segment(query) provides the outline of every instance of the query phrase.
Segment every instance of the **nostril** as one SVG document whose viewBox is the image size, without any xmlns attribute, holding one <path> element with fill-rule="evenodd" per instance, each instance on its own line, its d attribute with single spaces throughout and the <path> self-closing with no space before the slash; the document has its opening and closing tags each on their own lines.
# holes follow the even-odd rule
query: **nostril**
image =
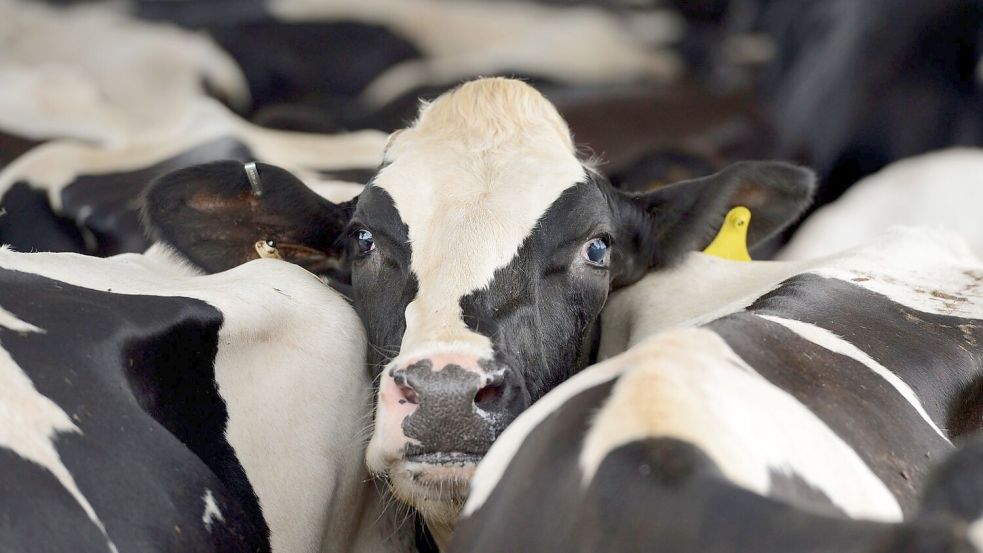
<svg viewBox="0 0 983 553">
<path fill-rule="evenodd" d="M 398 389 L 402 397 L 402 398 L 398 400 L 398 404 L 404 404 L 408 403 L 413 404 L 418 404 L 418 396 L 415 390 L 414 390 L 408 386 L 403 385 L 399 385 Z"/>
<path fill-rule="evenodd" d="M 474 403 L 479 407 L 483 407 L 488 406 L 493 403 L 501 397 L 503 388 L 500 382 L 485 386 L 475 394 Z"/>
</svg>

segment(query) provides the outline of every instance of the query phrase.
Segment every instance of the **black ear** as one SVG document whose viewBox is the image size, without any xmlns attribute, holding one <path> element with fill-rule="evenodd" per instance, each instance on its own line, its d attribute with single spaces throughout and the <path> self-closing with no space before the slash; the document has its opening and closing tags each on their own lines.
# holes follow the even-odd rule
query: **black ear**
<svg viewBox="0 0 983 553">
<path fill-rule="evenodd" d="M 243 164 L 237 161 L 220 161 L 190 167 L 166 174 L 151 184 L 145 193 L 142 216 L 145 227 L 152 237 L 172 247 L 200 268 L 210 273 L 223 271 L 260 257 L 256 243 L 271 241 L 266 248 L 267 256 L 274 255 L 299 265 L 318 275 L 342 282 L 348 282 L 348 270 L 344 262 L 344 244 L 341 236 L 354 209 L 354 201 L 336 205 L 318 195 L 290 173 L 276 166 L 256 163 L 255 182 L 251 183 Z"/>
<path fill-rule="evenodd" d="M 751 221 L 748 232 L 748 243 L 750 247 L 772 236 L 799 217 L 811 202 L 815 189 L 815 175 L 807 169 L 781 162 L 739 162 L 711 176 L 672 184 L 642 195 L 629 195 L 617 192 L 612 204 L 616 215 L 616 244 L 613 262 L 613 286 L 618 287 L 635 282 L 649 270 L 669 267 L 687 253 L 704 249 L 718 232 L 728 211 L 737 206 L 745 206 L 751 210 Z"/>
</svg>

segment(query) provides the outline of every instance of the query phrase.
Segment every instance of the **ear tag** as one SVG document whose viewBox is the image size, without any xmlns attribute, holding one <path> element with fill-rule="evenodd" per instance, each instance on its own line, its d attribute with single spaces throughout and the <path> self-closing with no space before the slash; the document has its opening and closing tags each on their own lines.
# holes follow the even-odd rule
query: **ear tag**
<svg viewBox="0 0 983 553">
<path fill-rule="evenodd" d="M 245 164 L 244 165 L 244 169 L 250 184 L 251 189 L 256 197 L 262 196 L 262 187 L 256 162 L 250 162 Z"/>
<path fill-rule="evenodd" d="M 750 209 L 739 205 L 728 212 L 718 233 L 714 239 L 704 251 L 704 253 L 725 259 L 737 261 L 751 261 L 747 246 L 747 232 L 751 217 Z"/>
<path fill-rule="evenodd" d="M 262 240 L 255 242 L 254 246 L 260 258 L 275 259 L 283 260 L 277 247 L 276 241 L 271 239 L 266 240 Z"/>
</svg>

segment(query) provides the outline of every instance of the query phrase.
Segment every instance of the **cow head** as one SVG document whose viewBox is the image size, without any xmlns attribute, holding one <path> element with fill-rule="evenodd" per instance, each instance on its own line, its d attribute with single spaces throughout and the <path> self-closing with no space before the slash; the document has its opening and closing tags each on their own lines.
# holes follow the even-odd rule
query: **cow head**
<svg viewBox="0 0 983 553">
<path fill-rule="evenodd" d="M 613 189 L 599 173 L 579 158 L 567 126 L 554 107 L 534 89 L 519 81 L 495 78 L 469 82 L 423 106 L 416 123 L 392 136 L 378 174 L 352 204 L 337 206 L 319 198 L 284 170 L 261 164 L 262 192 L 251 186 L 241 165 L 230 162 L 183 170 L 164 177 L 149 190 L 145 215 L 156 234 L 206 270 L 220 270 L 256 257 L 252 244 L 265 238 L 303 245 L 311 255 L 295 260 L 317 270 L 317 251 L 326 259 L 343 244 L 347 250 L 343 274 L 350 272 L 351 298 L 366 327 L 370 344 L 368 355 L 378 390 L 374 431 L 366 454 L 373 472 L 389 475 L 395 495 L 420 509 L 429 520 L 454 519 L 474 466 L 506 426 L 531 403 L 587 364 L 597 340 L 597 319 L 610 290 L 635 282 L 648 271 L 668 266 L 686 253 L 707 246 L 730 208 L 744 204 L 754 213 L 748 237 L 752 245 L 775 233 L 806 208 L 814 182 L 810 172 L 780 162 L 741 163 L 705 178 L 670 185 L 642 195 L 628 195 Z"/>
</svg>

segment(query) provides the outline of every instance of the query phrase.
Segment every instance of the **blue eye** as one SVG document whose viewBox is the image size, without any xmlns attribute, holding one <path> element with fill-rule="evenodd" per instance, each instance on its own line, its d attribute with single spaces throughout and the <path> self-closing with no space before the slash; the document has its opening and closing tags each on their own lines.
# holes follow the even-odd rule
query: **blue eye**
<svg viewBox="0 0 983 553">
<path fill-rule="evenodd" d="M 582 256 L 590 264 L 600 267 L 607 267 L 609 262 L 609 246 L 606 240 L 602 238 L 594 238 L 585 244 L 582 249 Z"/>
<path fill-rule="evenodd" d="M 356 241 L 359 254 L 366 254 L 374 250 L 375 246 L 373 236 L 371 232 L 365 229 L 360 229 L 355 234 Z"/>
</svg>

